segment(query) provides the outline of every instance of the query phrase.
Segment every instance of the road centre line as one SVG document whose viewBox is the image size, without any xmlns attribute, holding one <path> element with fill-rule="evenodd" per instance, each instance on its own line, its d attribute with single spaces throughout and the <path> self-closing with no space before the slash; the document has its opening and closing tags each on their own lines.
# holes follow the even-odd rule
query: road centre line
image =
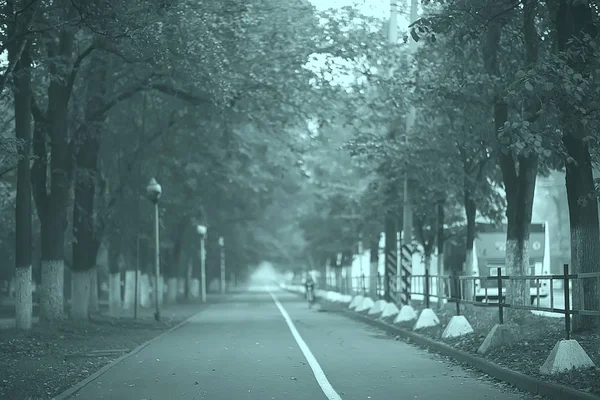
<svg viewBox="0 0 600 400">
<path fill-rule="evenodd" d="M 327 398 L 329 400 L 342 400 L 342 399 L 329 382 L 324 372 L 316 359 L 298 331 L 286 310 L 277 298 L 275 294 L 265 287 L 265 290 L 269 293 L 284 319 L 294 338 L 312 370 L 314 376 L 321 389 Z"/>
</svg>

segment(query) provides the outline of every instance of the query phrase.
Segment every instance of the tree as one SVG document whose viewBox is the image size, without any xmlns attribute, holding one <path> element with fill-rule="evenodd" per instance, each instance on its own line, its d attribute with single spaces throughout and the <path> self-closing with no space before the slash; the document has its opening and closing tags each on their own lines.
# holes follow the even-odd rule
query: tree
<svg viewBox="0 0 600 400">
<path fill-rule="evenodd" d="M 31 84 L 31 45 L 27 39 L 13 41 L 8 48 L 9 56 L 9 63 L 14 69 L 14 88 L 13 92 L 14 100 L 15 130 L 16 137 L 20 142 L 18 148 L 17 187 L 15 213 L 15 229 L 16 293 L 16 326 L 20 329 L 30 329 L 32 325 L 32 208 L 30 173 L 30 164 L 32 129 L 31 112 L 32 89 Z M 7 2 L 7 12 L 14 17 L 13 24 L 9 29 L 11 36 L 25 35 L 33 18 L 37 4 L 30 5 L 29 9 L 23 8 L 26 2 L 18 2 L 24 16 L 18 17 L 14 2 Z"/>
<path fill-rule="evenodd" d="M 67 225 L 67 210 L 73 160 L 70 153 L 69 136 L 69 102 L 78 68 L 85 52 L 81 53 L 77 60 L 73 61 L 75 38 L 77 28 L 64 23 L 77 17 L 77 9 L 69 2 L 61 1 L 52 6 L 46 6 L 42 13 L 45 23 L 51 24 L 58 22 L 61 27 L 48 33 L 48 38 L 37 40 L 38 52 L 47 52 L 47 71 L 52 77 L 47 86 L 47 108 L 43 110 L 38 99 L 34 98 L 32 111 L 35 121 L 33 147 L 36 160 L 32 168 L 33 193 L 38 214 L 41 224 L 42 250 L 41 318 L 48 322 L 62 319 L 64 314 L 63 288 L 64 284 L 64 252 L 65 232 Z M 47 155 L 48 140 L 51 144 L 51 157 Z"/>
<path fill-rule="evenodd" d="M 73 244 L 72 284 L 73 290 L 70 317 L 74 319 L 87 319 L 90 308 L 90 301 L 92 294 L 92 287 L 96 291 L 97 284 L 91 275 L 95 273 L 96 258 L 100 245 L 101 229 L 97 229 L 95 203 L 99 168 L 98 157 L 102 127 L 99 121 L 94 121 L 93 115 L 103 104 L 106 88 L 106 83 L 109 82 L 107 66 L 99 52 L 95 51 L 88 66 L 89 71 L 86 75 L 86 103 L 84 107 L 84 126 L 77 131 L 74 136 L 74 147 L 75 167 L 74 176 L 73 235 L 75 240 Z"/>
<path fill-rule="evenodd" d="M 595 272 L 599 271 L 597 261 L 600 256 L 600 225 L 598 215 L 597 201 L 590 200 L 590 195 L 596 191 L 593 176 L 593 162 L 590 152 L 590 140 L 594 135 L 585 113 L 570 100 L 567 92 L 561 98 L 559 105 L 561 113 L 563 135 L 561 139 L 567 154 L 566 171 L 566 179 L 571 237 L 571 272 L 578 273 Z M 561 64 L 575 72 L 566 78 L 566 83 L 575 80 L 575 85 L 591 78 L 594 73 L 591 60 L 597 61 L 598 53 L 592 41 L 599 33 L 594 21 L 594 12 L 587 1 L 578 2 L 561 0 L 556 10 L 555 22 L 557 48 L 562 57 Z M 596 279 L 584 279 L 581 285 L 573 285 L 573 307 L 580 309 L 592 310 L 600 307 L 599 285 Z M 587 316 L 573 315 L 573 329 L 577 331 L 594 329 L 595 325 L 600 326 L 600 319 Z"/>
<path fill-rule="evenodd" d="M 481 40 L 483 66 L 489 78 L 488 89 L 493 93 L 492 112 L 495 130 L 495 154 L 498 159 L 507 203 L 506 214 L 507 222 L 506 269 L 508 274 L 525 275 L 529 272 L 528 243 L 535 184 L 541 154 L 544 150 L 538 128 L 535 124 L 539 117 L 539 110 L 531 94 L 521 90 L 521 95 L 516 99 L 508 98 L 507 79 L 517 64 L 528 70 L 535 67 L 538 61 L 539 37 L 535 20 L 537 13 L 537 1 L 523 1 L 491 2 L 482 8 L 481 4 L 468 2 L 460 7 L 465 18 L 459 26 L 453 26 L 455 20 L 451 16 L 452 4 L 445 4 L 441 13 L 434 20 L 434 28 L 427 22 L 427 32 L 445 32 L 449 29 L 456 29 L 467 37 L 477 37 L 474 33 L 481 31 L 485 32 Z M 513 304 L 529 304 L 529 287 L 526 281 L 515 280 L 507 284 L 507 300 Z M 514 62 L 507 54 L 507 48 L 515 45 L 502 34 L 522 35 L 525 47 L 516 49 L 524 55 L 524 61 Z M 516 16 L 523 17 L 522 25 L 517 25 Z M 526 112 L 512 113 L 515 108 Z M 522 3 L 523 9 L 517 10 Z"/>
</svg>

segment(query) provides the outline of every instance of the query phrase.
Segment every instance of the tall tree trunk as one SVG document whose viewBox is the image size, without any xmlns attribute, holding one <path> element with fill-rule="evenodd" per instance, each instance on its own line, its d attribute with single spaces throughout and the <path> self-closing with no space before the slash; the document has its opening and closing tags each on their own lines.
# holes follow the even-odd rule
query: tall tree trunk
<svg viewBox="0 0 600 400">
<path fill-rule="evenodd" d="M 466 231 L 466 242 L 465 265 L 463 272 L 464 275 L 469 276 L 473 276 L 473 270 L 476 254 L 474 254 L 474 244 L 476 232 L 476 213 L 477 209 L 476 204 L 469 189 L 465 189 L 464 196 L 464 204 L 467 222 Z M 464 285 L 461 284 L 461 290 L 466 299 L 470 299 L 474 300 L 475 292 L 474 294 L 472 281 L 465 281 Z"/>
<path fill-rule="evenodd" d="M 431 281 L 433 281 L 429 278 L 431 275 L 432 253 L 432 249 L 426 249 L 424 252 L 424 267 L 427 272 L 427 276 L 425 278 L 423 282 L 423 291 L 424 295 L 423 299 L 424 303 L 423 305 L 426 306 L 428 300 L 431 301 L 432 297 L 432 288 Z M 431 308 L 431 304 L 429 302 L 429 308 Z"/>
<path fill-rule="evenodd" d="M 30 160 L 32 133 L 31 110 L 31 102 L 32 96 L 29 48 L 26 48 L 20 58 L 16 63 L 14 74 L 14 94 L 15 130 L 17 139 L 22 141 L 18 150 L 19 157 L 17 175 L 17 186 L 15 216 L 16 231 L 15 236 L 16 241 L 15 255 L 16 267 L 15 284 L 16 302 L 15 306 L 16 316 L 16 328 L 28 330 L 32 325 L 32 198 L 30 175 Z M 9 54 L 9 60 L 16 56 L 13 52 L 17 49 L 10 49 Z"/>
<path fill-rule="evenodd" d="M 561 103 L 563 124 L 563 144 L 568 154 L 574 161 L 566 163 L 566 185 L 570 219 L 571 241 L 571 273 L 599 272 L 598 261 L 600 254 L 600 233 L 597 201 L 580 201 L 595 193 L 592 164 L 588 144 L 584 138 L 593 134 L 576 116 L 580 114 L 569 105 Z M 561 0 L 556 16 L 556 28 L 559 51 L 565 52 L 583 45 L 583 53 L 594 51 L 585 44 L 568 42 L 573 38 L 582 39 L 587 33 L 594 39 L 598 32 L 594 23 L 593 13 L 587 1 L 577 2 Z M 579 283 L 573 281 L 573 309 L 600 310 L 600 289 L 597 279 L 584 279 Z M 591 330 L 600 325 L 600 318 L 580 315 L 573 315 L 572 326 L 574 331 Z M 588 60 L 588 56 L 569 57 L 568 63 L 576 71 L 588 78 L 592 74 L 582 59 Z"/>
<path fill-rule="evenodd" d="M 49 136 L 51 143 L 50 172 L 50 192 L 46 191 L 46 169 L 36 168 L 33 177 L 36 188 L 34 192 L 41 223 L 41 260 L 42 276 L 40 302 L 40 316 L 42 321 L 50 322 L 63 319 L 64 315 L 64 242 L 67 223 L 67 210 L 71 180 L 72 160 L 72 153 L 69 141 L 68 126 L 68 105 L 72 89 L 71 80 L 73 72 L 70 68 L 73 50 L 75 28 L 65 24 L 58 32 L 56 38 L 51 38 L 46 41 L 46 47 L 49 63 L 49 71 L 53 76 L 48 87 L 48 106 L 45 114 L 32 110 L 34 117 L 39 115 L 40 125 L 33 133 L 43 136 L 34 140 L 44 144 L 42 150 L 45 159 L 45 133 Z M 65 20 L 75 17 L 77 11 L 69 5 L 65 5 L 63 16 Z"/>
<path fill-rule="evenodd" d="M 167 303 L 176 303 L 178 292 L 178 281 L 180 269 L 179 266 L 181 258 L 184 236 L 186 230 L 185 228 L 189 223 L 189 217 L 182 217 L 176 226 L 175 233 L 174 244 L 173 249 L 170 249 L 166 255 L 165 260 L 169 264 L 165 272 L 165 276 L 167 279 Z"/>
<path fill-rule="evenodd" d="M 121 284 L 120 267 L 121 239 L 118 233 L 112 231 L 109 235 L 108 256 L 109 284 L 109 313 L 114 316 L 122 310 Z"/>
<path fill-rule="evenodd" d="M 135 300 L 135 284 L 137 265 L 137 246 L 136 239 L 126 241 L 126 245 L 123 249 L 122 254 L 125 260 L 125 264 L 123 294 L 123 308 L 127 310 L 133 309 Z"/>
<path fill-rule="evenodd" d="M 437 256 L 437 271 L 438 279 L 436 279 L 438 300 L 437 305 L 439 310 L 442 308 L 445 302 L 444 296 L 445 292 L 446 282 L 444 278 L 445 274 L 444 267 L 444 252 L 445 232 L 444 228 L 445 220 L 444 199 L 437 204 L 437 238 L 436 240 L 438 253 Z"/>
<path fill-rule="evenodd" d="M 193 247 L 192 254 L 192 272 L 190 288 L 191 298 L 199 298 L 201 295 L 202 275 L 201 260 L 203 255 L 202 253 L 203 249 L 202 248 L 201 240 L 197 235 L 196 238 L 198 245 Z M 246 280 L 249 281 L 249 276 Z"/>
<path fill-rule="evenodd" d="M 87 80 L 87 100 L 84 108 L 86 129 L 81 129 L 75 139 L 75 193 L 73 211 L 73 233 L 75 240 L 73 247 L 73 260 L 72 283 L 73 291 L 70 318 L 75 319 L 87 319 L 89 315 L 89 307 L 92 290 L 92 279 L 95 267 L 98 244 L 95 213 L 96 188 L 99 171 L 98 158 L 99 154 L 101 129 L 98 125 L 102 121 L 93 121 L 93 115 L 102 105 L 106 90 L 107 71 L 105 62 L 97 51 L 92 54 L 89 72 L 86 76 Z"/>
<path fill-rule="evenodd" d="M 378 291 L 379 280 L 378 276 L 379 268 L 378 270 L 379 260 L 379 240 L 374 240 L 370 242 L 369 251 L 369 265 L 370 287 L 370 297 L 376 300 L 379 296 Z M 364 258 L 362 254 L 358 254 L 361 258 L 361 263 Z"/>
<path fill-rule="evenodd" d="M 150 255 L 151 245 L 150 247 L 147 238 L 142 237 L 140 240 L 140 280 L 139 287 L 140 307 L 149 307 L 151 304 L 151 281 L 152 259 Z"/>
</svg>

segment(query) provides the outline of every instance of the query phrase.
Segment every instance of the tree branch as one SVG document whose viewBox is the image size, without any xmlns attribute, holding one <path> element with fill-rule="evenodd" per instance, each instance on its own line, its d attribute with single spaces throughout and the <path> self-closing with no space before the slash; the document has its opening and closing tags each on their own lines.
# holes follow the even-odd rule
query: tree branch
<svg viewBox="0 0 600 400">
<path fill-rule="evenodd" d="M 160 129 L 156 132 L 149 138 L 141 143 L 130 155 L 126 157 L 128 161 L 125 167 L 125 174 L 127 175 L 131 173 L 141 154 L 144 149 L 150 145 L 156 140 L 162 136 L 170 128 L 175 125 L 176 121 L 175 114 L 173 114 L 165 129 Z M 113 197 L 108 201 L 107 210 L 107 215 L 110 211 L 114 206 L 124 191 L 126 184 L 121 182 L 115 191 Z"/>
<path fill-rule="evenodd" d="M 205 105 L 210 105 L 214 104 L 209 99 L 202 97 L 196 95 L 174 87 L 163 83 L 152 83 L 146 88 L 156 90 L 168 95 L 178 98 L 196 106 Z"/>
<path fill-rule="evenodd" d="M 17 165 L 14 165 L 0 172 L 0 178 L 1 178 L 6 174 L 16 169 L 17 167 Z"/>
<path fill-rule="evenodd" d="M 96 43 L 93 43 L 81 53 L 79 55 L 74 62 L 71 72 L 68 79 L 67 86 L 68 93 L 72 92 L 77 74 L 82 63 L 85 59 L 88 56 L 97 48 Z"/>
<path fill-rule="evenodd" d="M 14 31 L 15 34 L 13 38 L 3 43 L 2 48 L 0 48 L 0 53 L 2 53 L 9 48 L 9 63 L 5 71 L 0 77 L 0 94 L 4 89 L 8 78 L 13 72 L 27 45 L 28 39 L 27 35 L 35 17 L 37 6 L 40 2 L 39 0 L 33 0 L 31 3 L 21 10 L 15 12 Z M 19 14 L 26 12 L 27 11 L 26 19 L 20 30 L 17 26 L 17 18 Z M 9 46 L 15 41 L 17 40 L 16 51 L 10 51 Z M 32 8 L 31 6 L 36 6 Z"/>
</svg>

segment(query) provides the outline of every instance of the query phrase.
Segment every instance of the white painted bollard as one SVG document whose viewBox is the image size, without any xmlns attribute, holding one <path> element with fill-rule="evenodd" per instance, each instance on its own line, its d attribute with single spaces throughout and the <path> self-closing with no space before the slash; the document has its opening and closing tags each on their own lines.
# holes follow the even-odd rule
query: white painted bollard
<svg viewBox="0 0 600 400">
<path fill-rule="evenodd" d="M 550 354 L 540 369 L 541 374 L 549 375 L 556 374 L 578 369 L 590 368 L 594 368 L 595 364 L 576 340 L 562 340 L 557 342 Z"/>
<path fill-rule="evenodd" d="M 444 330 L 442 334 L 442 338 L 452 338 L 461 336 L 469 334 L 475 332 L 465 316 L 459 315 L 457 316 L 453 316 Z"/>
<path fill-rule="evenodd" d="M 369 310 L 368 313 L 369 315 L 373 315 L 382 313 L 387 303 L 385 300 L 377 300 L 374 304 Z"/>
<path fill-rule="evenodd" d="M 517 340 L 516 336 L 512 329 L 508 325 L 502 324 L 496 324 L 490 331 L 480 346 L 477 351 L 480 354 L 485 354 L 491 350 L 507 344 L 509 344 Z"/>
<path fill-rule="evenodd" d="M 354 297 L 349 306 L 350 309 L 354 309 L 362 303 L 362 300 L 365 298 L 361 295 L 358 295 Z"/>
<path fill-rule="evenodd" d="M 399 311 L 396 305 L 392 303 L 387 303 L 382 313 L 381 318 L 386 318 L 391 317 L 398 314 L 400 312 Z"/>
<path fill-rule="evenodd" d="M 359 312 L 363 312 L 369 310 L 372 306 L 373 308 L 374 303 L 372 299 L 366 296 L 356 308 L 355 311 Z"/>
<path fill-rule="evenodd" d="M 422 328 L 432 327 L 438 325 L 440 322 L 437 316 L 434 311 L 430 308 L 425 308 L 427 309 L 422 310 L 412 330 L 424 329 Z"/>
<path fill-rule="evenodd" d="M 392 322 L 397 323 L 399 323 L 411 321 L 417 318 L 416 312 L 414 310 L 411 305 L 405 305 L 401 307 L 401 308 L 394 321 Z"/>
<path fill-rule="evenodd" d="M 341 295 L 340 300 L 340 302 L 345 303 L 351 303 L 353 299 L 354 298 L 350 295 Z"/>
</svg>

